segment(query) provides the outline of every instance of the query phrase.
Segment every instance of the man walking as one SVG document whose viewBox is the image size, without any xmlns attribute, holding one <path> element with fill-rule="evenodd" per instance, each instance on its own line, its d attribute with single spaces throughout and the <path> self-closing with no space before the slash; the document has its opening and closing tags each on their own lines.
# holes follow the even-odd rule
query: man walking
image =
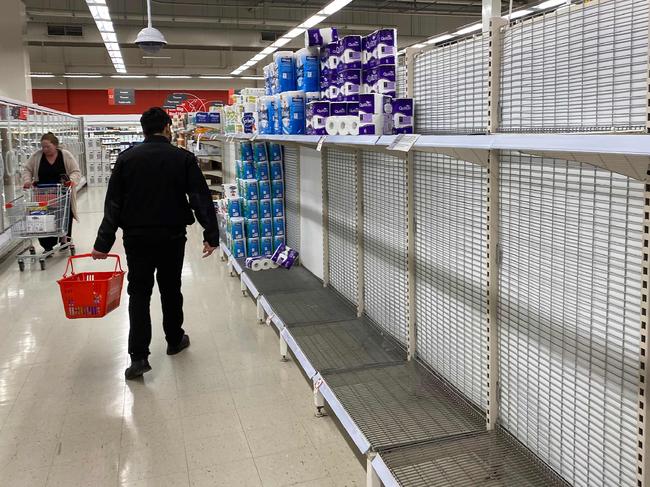
<svg viewBox="0 0 650 487">
<path fill-rule="evenodd" d="M 150 302 L 155 274 L 161 296 L 164 329 L 168 355 L 176 355 L 191 344 L 183 329 L 183 297 L 181 291 L 181 277 L 186 239 L 186 226 L 195 223 L 192 211 L 204 229 L 203 257 L 209 257 L 219 244 L 218 224 L 209 188 L 193 154 L 171 145 L 171 118 L 162 108 L 152 108 L 144 112 L 140 120 L 145 137 L 144 143 L 122 152 L 117 160 L 108 185 L 103 218 L 92 253 L 93 259 L 105 259 L 114 243 L 118 227 L 122 228 L 128 266 L 129 317 L 130 321 L 129 346 L 131 365 L 124 373 L 127 380 L 136 378 L 151 370 L 148 360 L 151 331 Z"/>
</svg>

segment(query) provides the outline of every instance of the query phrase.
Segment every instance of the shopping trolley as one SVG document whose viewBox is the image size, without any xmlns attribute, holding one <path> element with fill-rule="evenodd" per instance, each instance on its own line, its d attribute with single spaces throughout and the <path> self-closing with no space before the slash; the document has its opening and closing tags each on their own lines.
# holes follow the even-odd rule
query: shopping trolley
<svg viewBox="0 0 650 487">
<path fill-rule="evenodd" d="M 69 183 L 52 185 L 43 185 L 26 189 L 23 195 L 5 205 L 12 234 L 16 238 L 30 240 L 30 246 L 18 254 L 17 259 L 20 271 L 24 271 L 26 262 L 40 262 L 41 270 L 45 270 L 46 266 L 45 260 L 57 251 L 69 248 L 71 254 L 74 255 L 74 247 L 71 240 L 67 236 L 71 207 L 71 193 L 72 189 Z M 31 243 L 33 238 L 43 238 L 46 237 L 56 237 L 60 239 L 59 245 L 53 249 L 39 254 Z"/>
</svg>

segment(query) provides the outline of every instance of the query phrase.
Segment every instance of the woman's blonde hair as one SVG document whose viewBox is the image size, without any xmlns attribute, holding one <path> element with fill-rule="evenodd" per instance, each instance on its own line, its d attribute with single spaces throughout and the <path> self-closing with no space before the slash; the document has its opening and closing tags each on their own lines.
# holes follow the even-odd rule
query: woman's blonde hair
<svg viewBox="0 0 650 487">
<path fill-rule="evenodd" d="M 43 134 L 41 138 L 41 142 L 42 142 L 46 140 L 50 142 L 54 145 L 58 147 L 59 145 L 59 140 L 52 132 L 48 132 L 48 133 Z"/>
</svg>

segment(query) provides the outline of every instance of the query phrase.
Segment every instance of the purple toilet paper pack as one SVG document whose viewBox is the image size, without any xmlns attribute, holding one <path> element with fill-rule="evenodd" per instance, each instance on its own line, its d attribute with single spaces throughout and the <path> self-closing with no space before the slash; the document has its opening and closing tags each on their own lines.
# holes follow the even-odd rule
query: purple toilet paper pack
<svg viewBox="0 0 650 487">
<path fill-rule="evenodd" d="M 398 98 L 392 100 L 392 110 L 393 132 L 395 134 L 412 134 L 414 131 L 414 100 L 411 98 Z"/>
<path fill-rule="evenodd" d="M 362 67 L 362 45 L 361 36 L 357 35 L 348 35 L 339 41 L 342 47 L 341 49 L 339 67 L 340 70 L 346 70 L 355 69 L 360 70 Z"/>
<path fill-rule="evenodd" d="M 356 116 L 360 115 L 359 114 L 359 103 L 360 102 L 357 101 L 353 102 L 346 102 L 347 106 L 347 115 Z"/>
<path fill-rule="evenodd" d="M 364 77 L 363 81 L 364 91 L 366 93 L 375 93 L 389 96 L 396 97 L 396 65 L 381 65 L 377 67 L 363 72 Z"/>
<path fill-rule="evenodd" d="M 332 102 L 330 105 L 330 116 L 345 116 L 349 114 L 347 112 L 348 108 L 348 103 L 346 102 Z"/>
<path fill-rule="evenodd" d="M 316 101 L 308 104 L 307 109 L 307 135 L 326 135 L 326 127 L 327 119 L 330 115 L 330 101 Z"/>
<path fill-rule="evenodd" d="M 277 248 L 270 259 L 279 266 L 288 269 L 290 269 L 296 261 L 299 255 L 297 251 L 287 246 L 282 242 Z"/>
<path fill-rule="evenodd" d="M 374 57 L 376 61 L 377 65 L 397 65 L 397 29 L 381 29 L 377 31 L 377 44 Z"/>
<path fill-rule="evenodd" d="M 334 42 L 338 40 L 338 33 L 336 28 L 323 28 L 319 29 L 308 29 L 305 35 L 305 43 L 307 47 L 312 46 L 323 46 L 329 43 Z"/>
<path fill-rule="evenodd" d="M 392 109 L 391 97 L 377 94 L 360 94 L 359 111 L 359 118 L 360 122 L 359 133 L 363 135 L 385 135 L 392 134 L 392 124 L 387 124 L 388 120 L 392 121 L 391 115 Z"/>
<path fill-rule="evenodd" d="M 341 60 L 341 56 L 343 51 L 343 47 L 342 42 L 339 41 L 328 44 L 327 49 L 328 49 L 327 66 L 332 72 L 338 71 Z"/>
<path fill-rule="evenodd" d="M 362 67 L 364 70 L 373 68 L 377 65 L 377 61 L 375 58 L 376 49 L 378 44 L 378 34 L 376 31 L 362 38 L 362 59 L 363 65 Z"/>
<path fill-rule="evenodd" d="M 361 90 L 361 83 L 362 71 L 359 69 L 349 69 L 340 72 L 339 77 L 340 93 L 344 101 L 358 101 Z"/>
</svg>

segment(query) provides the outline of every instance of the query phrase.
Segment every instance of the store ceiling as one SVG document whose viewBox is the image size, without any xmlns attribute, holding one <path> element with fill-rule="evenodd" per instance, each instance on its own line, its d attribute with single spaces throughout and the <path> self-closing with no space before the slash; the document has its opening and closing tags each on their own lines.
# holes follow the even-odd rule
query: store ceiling
<svg viewBox="0 0 650 487">
<path fill-rule="evenodd" d="M 319 10 L 327 1 L 299 0 L 151 0 L 154 25 L 167 37 L 168 45 L 160 54 L 158 59 L 147 59 L 133 43 L 137 32 L 146 25 L 146 2 L 142 0 L 106 0 L 129 74 L 227 74 L 275 39 Z M 84 0 L 23 0 L 28 18 L 28 40 L 32 72 L 68 73 L 73 72 L 113 73 L 112 65 Z M 396 27 L 399 31 L 400 46 L 409 45 L 431 36 L 479 20 L 481 15 L 481 0 L 355 0 L 340 12 L 329 18 L 326 24 L 339 27 L 343 32 L 365 34 L 381 27 Z M 82 36 L 48 34 L 48 26 L 80 26 Z M 514 0 L 514 8 L 540 1 Z M 299 38 L 287 47 L 299 47 L 303 40 Z M 508 9 L 509 1 L 504 1 L 503 9 Z"/>
</svg>

